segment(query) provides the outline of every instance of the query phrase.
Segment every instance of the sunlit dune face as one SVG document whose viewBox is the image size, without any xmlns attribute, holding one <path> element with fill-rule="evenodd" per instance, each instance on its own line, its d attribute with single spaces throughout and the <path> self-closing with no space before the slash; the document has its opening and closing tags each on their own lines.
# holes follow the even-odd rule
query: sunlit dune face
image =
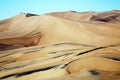
<svg viewBox="0 0 120 80">
<path fill-rule="evenodd" d="M 45 14 L 40 16 L 35 14 L 27 13 L 23 13 L 16 15 L 16 16 L 6 20 L 0 21 L 0 80 L 120 80 L 120 26 L 119 11 L 97 12 L 80 12 L 82 13 L 71 11 L 67 11 L 69 12 L 58 12 Z"/>
</svg>

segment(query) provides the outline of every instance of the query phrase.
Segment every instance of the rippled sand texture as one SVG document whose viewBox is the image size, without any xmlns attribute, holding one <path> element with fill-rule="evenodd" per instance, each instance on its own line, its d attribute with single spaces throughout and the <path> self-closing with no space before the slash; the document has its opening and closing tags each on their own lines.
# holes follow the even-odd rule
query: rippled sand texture
<svg viewBox="0 0 120 80">
<path fill-rule="evenodd" d="M 99 12 L 77 12 L 73 11 L 63 12 L 57 12 L 40 15 L 33 14 L 27 13 L 21 13 L 11 18 L 5 20 L 1 20 L 0 23 L 0 80 L 120 80 L 120 11 L 118 10 L 113 10 L 115 11 Z"/>
</svg>

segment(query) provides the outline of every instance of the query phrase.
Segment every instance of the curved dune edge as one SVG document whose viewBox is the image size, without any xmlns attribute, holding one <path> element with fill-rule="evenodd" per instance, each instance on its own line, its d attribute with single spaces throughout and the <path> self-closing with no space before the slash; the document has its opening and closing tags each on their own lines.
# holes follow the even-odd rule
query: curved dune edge
<svg viewBox="0 0 120 80">
<path fill-rule="evenodd" d="M 28 13 L 28 14 L 23 13 L 19 14 L 14 17 L 4 20 L 0 21 L 0 80 L 120 80 L 120 29 L 119 25 L 120 21 L 120 11 L 114 10 L 116 11 L 100 12 L 102 13 L 94 12 L 80 12 L 82 13 L 72 11 L 66 12 L 60 12 L 50 13 L 43 15 L 37 15 Z"/>
<path fill-rule="evenodd" d="M 66 42 L 87 44 L 91 45 L 92 44 L 95 46 L 102 46 L 114 44 L 118 44 L 120 43 L 119 38 L 120 38 L 119 23 L 119 16 L 117 17 L 117 21 L 115 17 L 115 20 L 113 20 L 117 22 L 108 22 L 100 21 L 102 22 L 97 21 L 93 21 L 93 20 L 92 16 L 89 20 L 84 20 L 84 18 L 81 17 L 86 16 L 82 14 L 91 14 L 93 17 L 95 14 L 87 12 L 85 13 L 80 13 L 68 12 L 70 14 L 67 16 L 63 16 L 67 14 L 67 12 L 65 14 L 63 13 L 58 13 L 63 15 L 59 16 L 58 18 L 56 15 L 50 14 L 43 15 L 37 16 L 32 16 L 26 17 L 27 14 L 22 14 L 24 13 L 19 14 L 16 16 L 12 18 L 8 19 L 7 23 L 3 20 L 0 25 L 1 25 L 0 30 L 0 43 L 8 45 L 19 45 L 26 46 L 45 45 L 49 45 L 59 43 L 64 43 Z M 71 20 L 75 18 L 70 18 L 70 19 L 67 17 L 72 15 L 73 17 L 75 16 L 80 18 L 80 19 L 82 18 L 83 20 L 84 21 L 79 21 Z M 105 17 L 111 17 L 109 12 L 108 16 L 105 15 Z M 113 10 L 115 16 L 115 13 L 117 16 L 117 11 L 116 14 Z M 100 15 L 100 17 L 102 13 L 100 14 L 98 14 L 98 16 Z M 111 14 L 113 14 L 112 11 Z M 52 36 L 53 38 L 50 37 Z M 77 13 L 77 16 L 76 15 Z M 81 16 L 78 16 L 79 15 Z M 77 36 L 74 36 L 75 35 Z M 93 36 L 95 37 L 92 37 Z"/>
</svg>

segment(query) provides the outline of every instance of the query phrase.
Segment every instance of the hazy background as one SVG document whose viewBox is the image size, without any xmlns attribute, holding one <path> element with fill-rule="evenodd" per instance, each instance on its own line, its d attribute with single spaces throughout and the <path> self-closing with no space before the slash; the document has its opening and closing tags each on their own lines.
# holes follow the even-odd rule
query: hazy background
<svg viewBox="0 0 120 80">
<path fill-rule="evenodd" d="M 19 12 L 31 13 L 38 14 L 42 14 L 50 12 L 65 11 L 69 11 L 71 10 L 80 12 L 85 11 L 104 11 L 113 10 L 115 9 L 120 10 L 120 0 L 0 0 L 0 20 L 8 18 L 16 15 L 17 14 L 21 13 Z"/>
</svg>

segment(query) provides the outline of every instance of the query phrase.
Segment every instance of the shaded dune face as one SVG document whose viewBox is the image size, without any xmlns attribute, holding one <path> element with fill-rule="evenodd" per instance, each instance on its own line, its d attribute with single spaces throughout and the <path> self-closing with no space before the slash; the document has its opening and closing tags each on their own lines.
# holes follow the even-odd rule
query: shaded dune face
<svg viewBox="0 0 120 80">
<path fill-rule="evenodd" d="M 77 12 L 73 11 L 63 12 L 57 12 L 45 14 L 40 16 L 35 14 L 27 13 L 28 14 L 22 13 L 17 15 L 11 18 L 4 20 L 0 21 L 0 80 L 120 80 L 120 29 L 119 24 L 120 26 L 120 21 L 119 17 L 120 15 L 120 11 L 118 10 L 113 10 L 115 11 L 101 12 Z"/>
<path fill-rule="evenodd" d="M 92 17 L 91 20 L 94 21 L 108 22 L 119 22 L 120 20 L 120 11 L 116 11 L 118 10 L 114 11 L 110 12 L 111 11 L 100 13 Z"/>
<path fill-rule="evenodd" d="M 118 16 L 119 18 L 119 12 L 117 12 L 113 11 L 113 12 L 100 13 L 90 12 L 76 13 L 78 12 L 66 12 L 50 13 L 45 15 L 37 16 L 33 14 L 22 14 L 24 13 L 19 14 L 16 16 L 7 20 L 7 25 L 5 20 L 1 21 L 0 28 L 0 43 L 10 45 L 19 45 L 26 46 L 43 45 L 47 45 L 59 43 L 64 42 L 81 43 L 85 44 L 84 43 L 91 45 L 91 44 L 95 46 L 100 46 L 113 44 L 117 44 L 119 43 L 120 33 L 119 29 L 120 29 L 119 25 L 119 21 L 115 19 L 111 17 L 111 13 L 114 16 Z M 100 18 L 108 17 L 112 18 L 112 20 L 116 21 L 117 23 L 108 22 L 104 23 L 105 21 L 96 22 L 97 17 Z M 30 17 L 26 17 L 26 15 L 30 15 Z M 93 21 L 94 20 L 96 21 Z"/>
<path fill-rule="evenodd" d="M 42 80 L 51 80 L 55 79 L 62 80 L 68 79 L 66 80 L 114 80 L 112 79 L 119 80 L 120 78 L 120 45 L 115 45 L 103 47 L 97 47 L 89 45 L 84 44 L 70 43 L 61 43 L 57 44 L 54 44 L 50 46 L 42 47 L 38 46 L 23 48 L 5 51 L 1 51 L 0 54 L 0 67 L 1 65 L 0 72 L 0 79 L 6 80 L 10 80 L 10 79 L 14 80 L 18 79 L 19 80 L 30 80 L 28 79 L 35 80 L 33 79 Z"/>
</svg>

